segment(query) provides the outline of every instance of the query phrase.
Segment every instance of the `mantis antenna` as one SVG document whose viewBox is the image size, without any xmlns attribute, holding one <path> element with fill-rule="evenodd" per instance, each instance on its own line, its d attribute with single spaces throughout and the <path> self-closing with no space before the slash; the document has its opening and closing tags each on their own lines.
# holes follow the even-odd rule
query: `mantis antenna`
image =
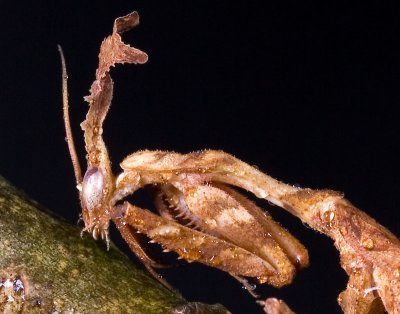
<svg viewBox="0 0 400 314">
<path fill-rule="evenodd" d="M 60 54 L 61 59 L 62 71 L 62 82 L 63 104 L 63 116 L 66 133 L 66 139 L 75 174 L 76 182 L 78 186 L 82 183 L 82 177 L 81 170 L 75 147 L 75 146 L 71 129 L 69 114 L 68 93 L 68 86 L 67 82 L 68 78 L 66 67 L 66 64 L 64 56 L 63 51 L 60 45 L 58 45 L 58 50 Z"/>
</svg>

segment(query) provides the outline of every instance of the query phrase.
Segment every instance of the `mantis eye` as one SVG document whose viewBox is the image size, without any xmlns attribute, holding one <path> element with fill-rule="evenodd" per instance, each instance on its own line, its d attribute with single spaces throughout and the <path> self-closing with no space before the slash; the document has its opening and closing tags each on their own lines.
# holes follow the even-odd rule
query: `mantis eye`
<svg viewBox="0 0 400 314">
<path fill-rule="evenodd" d="M 85 173 L 82 185 L 82 195 L 81 193 L 82 203 L 83 207 L 90 211 L 99 206 L 103 198 L 104 178 L 102 171 L 96 167 L 89 167 Z"/>
</svg>

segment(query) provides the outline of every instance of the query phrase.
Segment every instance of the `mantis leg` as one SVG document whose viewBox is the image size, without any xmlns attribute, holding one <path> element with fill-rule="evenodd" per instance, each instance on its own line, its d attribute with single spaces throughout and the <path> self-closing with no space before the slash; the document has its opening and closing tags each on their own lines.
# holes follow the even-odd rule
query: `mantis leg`
<svg viewBox="0 0 400 314">
<path fill-rule="evenodd" d="M 136 230 L 144 234 L 164 248 L 175 252 L 184 259 L 190 261 L 197 261 L 206 265 L 214 267 L 235 275 L 258 278 L 267 278 L 275 275 L 276 269 L 269 262 L 246 250 L 224 240 L 189 228 L 154 214 L 149 211 L 130 204 L 126 202 L 122 205 L 116 206 L 115 211 L 117 213 L 113 219 L 119 229 L 125 233 L 125 239 L 131 247 L 134 253 L 138 252 L 140 259 L 141 253 L 141 249 L 136 251 L 136 244 L 131 244 L 134 239 L 126 235 L 126 225 L 131 228 L 131 233 Z"/>
</svg>

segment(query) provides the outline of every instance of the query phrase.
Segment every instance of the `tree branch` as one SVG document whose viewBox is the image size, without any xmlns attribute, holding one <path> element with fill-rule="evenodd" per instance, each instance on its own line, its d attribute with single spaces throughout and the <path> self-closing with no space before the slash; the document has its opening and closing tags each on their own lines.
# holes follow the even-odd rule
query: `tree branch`
<svg viewBox="0 0 400 314">
<path fill-rule="evenodd" d="M 229 313 L 222 305 L 207 305 L 199 303 L 187 303 L 184 299 L 165 288 L 131 263 L 113 244 L 108 252 L 105 245 L 86 236 L 81 239 L 79 228 L 68 224 L 52 214 L 12 186 L 0 176 L 0 311 L 6 313 L 150 313 Z"/>
</svg>

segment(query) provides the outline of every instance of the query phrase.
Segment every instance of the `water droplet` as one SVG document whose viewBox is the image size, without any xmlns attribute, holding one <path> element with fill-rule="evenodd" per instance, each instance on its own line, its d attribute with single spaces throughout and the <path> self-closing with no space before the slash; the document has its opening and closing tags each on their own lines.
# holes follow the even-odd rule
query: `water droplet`
<svg viewBox="0 0 400 314">
<path fill-rule="evenodd" d="M 266 198 L 267 197 L 267 193 L 265 191 L 261 191 L 258 193 L 259 195 L 258 194 L 259 198 Z"/>
<path fill-rule="evenodd" d="M 258 276 L 257 279 L 258 280 L 260 284 L 262 284 L 268 281 L 269 277 L 268 279 L 268 276 Z"/>
<path fill-rule="evenodd" d="M 340 230 L 339 230 L 342 236 L 346 236 L 347 235 L 347 231 L 346 227 L 341 227 Z"/>
<path fill-rule="evenodd" d="M 374 243 L 372 239 L 370 238 L 368 238 L 362 241 L 362 245 L 365 249 L 370 250 L 372 250 L 374 247 Z"/>
<path fill-rule="evenodd" d="M 192 190 L 192 191 L 189 192 L 189 196 L 195 198 L 198 196 L 197 192 L 196 192 Z"/>
<path fill-rule="evenodd" d="M 335 218 L 335 213 L 333 211 L 329 210 L 328 210 L 323 213 L 323 219 L 327 224 L 330 228 L 332 225 L 332 223 Z"/>
</svg>

